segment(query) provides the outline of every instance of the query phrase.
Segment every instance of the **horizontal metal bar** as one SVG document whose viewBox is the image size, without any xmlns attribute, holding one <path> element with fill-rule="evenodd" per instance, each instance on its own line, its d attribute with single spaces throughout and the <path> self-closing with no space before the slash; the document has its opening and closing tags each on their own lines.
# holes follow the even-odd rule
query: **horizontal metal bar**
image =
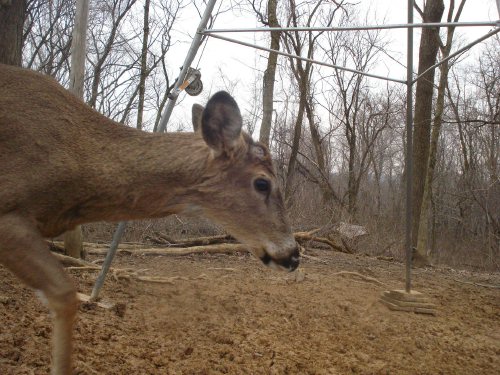
<svg viewBox="0 0 500 375">
<path fill-rule="evenodd" d="M 330 64 L 299 56 L 272 49 L 241 41 L 233 39 L 210 33 L 209 36 L 215 38 L 234 43 L 250 47 L 269 52 L 274 52 L 281 55 L 293 58 L 304 61 L 311 62 L 315 64 L 346 71 L 370 77 L 387 81 L 391 81 L 399 83 L 406 84 L 406 80 L 391 78 L 364 72 L 340 66 Z"/>
<path fill-rule="evenodd" d="M 341 27 L 267 27 L 230 29 L 205 29 L 202 33 L 206 35 L 215 33 L 236 32 L 260 32 L 283 31 L 347 31 L 362 30 L 385 29 L 414 28 L 421 28 L 444 27 L 451 26 L 462 27 L 485 26 L 491 26 L 500 27 L 500 20 L 495 21 L 469 22 L 451 22 L 429 23 L 396 24 L 382 25 L 351 26 Z"/>
<path fill-rule="evenodd" d="M 412 82 L 413 84 L 427 73 L 432 70 L 439 66 L 450 59 L 466 51 L 471 48 L 475 45 L 479 43 L 500 32 L 500 28 L 498 28 L 491 31 L 483 36 L 461 48 L 455 52 L 427 69 L 422 73 L 415 78 Z"/>
</svg>

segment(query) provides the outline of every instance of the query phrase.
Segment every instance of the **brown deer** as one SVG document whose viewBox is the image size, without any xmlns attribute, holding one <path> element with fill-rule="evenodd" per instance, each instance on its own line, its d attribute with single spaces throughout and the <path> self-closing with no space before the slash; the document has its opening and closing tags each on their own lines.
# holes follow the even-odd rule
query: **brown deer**
<svg viewBox="0 0 500 375">
<path fill-rule="evenodd" d="M 98 221 L 115 221 L 162 217 L 177 213 L 200 214 L 220 224 L 235 237 L 247 245 L 255 255 L 268 265 L 292 271 L 299 265 L 299 252 L 286 218 L 284 206 L 268 149 L 241 131 L 242 119 L 236 102 L 228 93 L 220 92 L 212 96 L 205 107 L 193 105 L 193 121 L 195 133 L 152 134 L 121 125 L 101 115 L 66 90 L 52 79 L 31 71 L 0 64 L 0 263 L 44 297 L 53 315 L 52 374 L 70 374 L 72 327 L 78 304 L 74 286 L 57 260 L 51 255 L 43 238 L 56 236 L 82 223 Z"/>
</svg>

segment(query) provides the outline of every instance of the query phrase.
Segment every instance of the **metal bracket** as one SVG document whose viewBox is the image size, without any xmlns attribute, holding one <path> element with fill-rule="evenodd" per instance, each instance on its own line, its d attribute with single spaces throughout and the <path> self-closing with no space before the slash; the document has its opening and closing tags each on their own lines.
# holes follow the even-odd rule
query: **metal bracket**
<svg viewBox="0 0 500 375">
<path fill-rule="evenodd" d="M 197 69 L 189 67 L 187 71 L 185 80 L 180 84 L 178 88 L 172 90 L 168 95 L 168 99 L 173 99 L 177 98 L 180 93 L 185 90 L 187 94 L 191 96 L 195 96 L 200 94 L 203 88 L 201 80 L 201 72 Z"/>
</svg>

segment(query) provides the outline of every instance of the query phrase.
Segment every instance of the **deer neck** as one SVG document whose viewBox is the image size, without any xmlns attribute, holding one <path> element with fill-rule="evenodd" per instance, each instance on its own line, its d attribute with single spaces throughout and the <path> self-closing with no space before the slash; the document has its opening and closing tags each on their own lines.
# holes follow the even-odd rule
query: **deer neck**
<svg viewBox="0 0 500 375">
<path fill-rule="evenodd" d="M 87 203 L 79 204 L 75 221 L 94 221 L 98 220 L 117 221 L 161 217 L 171 214 L 191 211 L 198 206 L 199 194 L 195 188 L 205 177 L 210 164 L 211 156 L 210 150 L 199 136 L 189 133 L 154 134 L 141 132 L 137 132 L 109 143 L 105 151 L 107 162 L 103 162 L 102 154 L 95 158 L 92 166 L 100 177 L 96 178 L 95 172 L 89 180 L 99 182 L 89 189 L 96 195 L 87 198 Z"/>
</svg>

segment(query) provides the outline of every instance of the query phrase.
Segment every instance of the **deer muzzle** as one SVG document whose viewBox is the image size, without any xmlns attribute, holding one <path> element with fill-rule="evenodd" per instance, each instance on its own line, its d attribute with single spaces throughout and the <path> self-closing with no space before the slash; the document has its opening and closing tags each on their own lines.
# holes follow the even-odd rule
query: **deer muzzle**
<svg viewBox="0 0 500 375">
<path fill-rule="evenodd" d="M 265 265 L 278 270 L 284 270 L 290 272 L 294 271 L 299 265 L 300 261 L 300 254 L 297 246 L 290 253 L 287 257 L 279 258 L 274 258 L 267 253 L 269 252 L 265 252 L 263 256 L 260 257 L 261 260 Z"/>
</svg>

